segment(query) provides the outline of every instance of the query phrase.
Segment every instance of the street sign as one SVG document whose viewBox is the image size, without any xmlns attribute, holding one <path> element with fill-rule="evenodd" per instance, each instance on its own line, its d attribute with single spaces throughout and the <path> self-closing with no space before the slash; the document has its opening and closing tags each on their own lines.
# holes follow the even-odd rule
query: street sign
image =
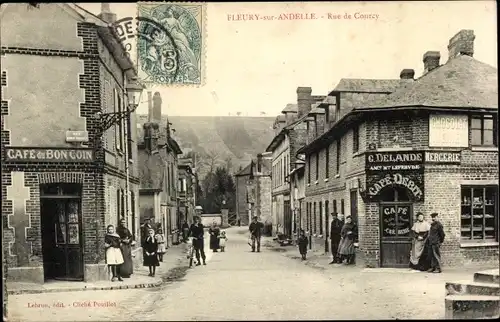
<svg viewBox="0 0 500 322">
<path fill-rule="evenodd" d="M 66 142 L 88 142 L 89 140 L 88 131 L 66 131 Z"/>
</svg>

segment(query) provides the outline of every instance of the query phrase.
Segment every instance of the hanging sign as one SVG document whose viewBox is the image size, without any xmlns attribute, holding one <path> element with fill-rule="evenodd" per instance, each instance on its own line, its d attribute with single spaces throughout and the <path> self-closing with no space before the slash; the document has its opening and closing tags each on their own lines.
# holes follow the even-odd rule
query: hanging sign
<svg viewBox="0 0 500 322">
<path fill-rule="evenodd" d="M 61 149 L 57 148 L 53 149 L 47 148 L 5 148 L 5 157 L 7 161 L 23 161 L 56 162 L 93 162 L 94 156 L 92 149 Z"/>
</svg>

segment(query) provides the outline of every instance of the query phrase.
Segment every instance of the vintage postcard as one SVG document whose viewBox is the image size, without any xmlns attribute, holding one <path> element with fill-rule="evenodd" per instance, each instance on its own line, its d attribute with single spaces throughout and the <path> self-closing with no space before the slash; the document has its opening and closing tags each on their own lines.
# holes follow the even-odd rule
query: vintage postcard
<svg viewBox="0 0 500 322">
<path fill-rule="evenodd" d="M 489 319 L 500 318 L 498 121 L 497 6 L 493 1 L 204 2 L 191 1 L 145 2 L 123 3 L 5 3 L 0 4 L 2 281 L 4 321 L 152 321 Z"/>
</svg>

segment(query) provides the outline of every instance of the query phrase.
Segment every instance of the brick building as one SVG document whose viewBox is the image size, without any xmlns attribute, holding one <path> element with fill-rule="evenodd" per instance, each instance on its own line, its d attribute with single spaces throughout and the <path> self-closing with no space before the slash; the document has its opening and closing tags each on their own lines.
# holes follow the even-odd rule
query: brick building
<svg viewBox="0 0 500 322">
<path fill-rule="evenodd" d="M 290 187 L 289 174 L 293 165 L 296 160 L 297 150 L 307 142 L 307 118 L 313 104 L 324 99 L 324 96 L 315 96 L 311 95 L 312 91 L 311 87 L 297 87 L 297 104 L 289 104 L 283 109 L 282 114 L 278 115 L 273 126 L 275 130 L 275 136 L 265 151 L 273 154 L 272 155 L 271 176 L 272 180 L 272 204 L 271 208 L 273 228 L 273 234 L 283 234 L 288 237 L 292 237 L 293 223 L 292 206 L 290 196 Z"/>
<path fill-rule="evenodd" d="M 178 165 L 178 192 L 179 214 L 179 221 L 181 224 L 186 220 L 189 224 L 193 223 L 193 217 L 195 213 L 196 199 L 196 191 L 198 183 L 192 158 L 180 158 Z"/>
<path fill-rule="evenodd" d="M 319 171 L 319 180 L 306 185 L 306 202 L 313 205 L 311 215 L 321 217 L 321 209 L 330 208 L 322 214 L 334 211 L 353 216 L 359 227 L 359 244 L 358 263 L 374 267 L 407 267 L 411 245 L 410 230 L 417 212 L 423 212 L 427 220 L 431 212 L 438 212 L 447 236 L 441 250 L 445 265 L 462 265 L 473 261 L 498 262 L 498 178 L 497 121 L 498 102 L 497 69 L 474 59 L 474 33 L 469 30 L 462 30 L 449 40 L 449 60 L 440 66 L 440 52 L 431 51 L 424 54 L 424 74 L 413 81 L 414 71 L 408 69 L 402 70 L 400 85 L 395 84 L 377 99 L 361 89 L 356 92 L 339 90 L 343 82 L 329 95 L 336 95 L 336 111 L 341 111 L 325 132 L 299 151 L 306 154 L 309 161 L 319 155 L 319 165 L 305 166 L 312 175 Z M 314 203 L 318 205 L 319 212 L 314 212 Z M 358 85 L 369 81 L 359 80 Z"/>
<path fill-rule="evenodd" d="M 135 140 L 135 113 L 129 121 L 123 120 L 101 135 L 99 121 L 94 117 L 97 113 L 124 111 L 128 104 L 126 86 L 136 75 L 133 65 L 108 23 L 117 17 L 108 12 L 97 17 L 73 4 L 39 4 L 39 8 L 14 3 L 1 6 L 1 76 L 2 98 L 1 104 L 2 196 L 3 248 L 9 270 L 9 279 L 44 283 L 45 279 L 92 280 L 107 278 L 104 256 L 104 234 L 108 224 L 116 225 L 121 217 L 126 218 L 131 229 L 135 231 L 137 226 L 137 205 L 134 200 L 138 193 Z"/>
<path fill-rule="evenodd" d="M 178 201 L 178 156 L 183 153 L 176 141 L 172 138 L 171 133 L 170 123 L 167 123 L 166 127 L 162 129 L 161 120 L 161 110 L 162 102 L 160 94 L 157 92 L 153 95 L 148 91 L 149 117 L 149 121 L 143 124 L 143 134 L 138 143 L 138 153 L 140 185 L 139 209 L 140 213 L 140 220 L 141 226 L 147 218 L 156 224 L 160 224 L 164 231 L 168 246 L 175 244 L 179 241 L 178 231 L 180 224 Z"/>
<path fill-rule="evenodd" d="M 235 174 L 236 188 L 236 221 L 240 220 L 242 225 L 248 225 L 252 216 L 258 216 L 265 226 L 264 230 L 266 234 L 270 234 L 272 230 L 271 203 L 271 174 L 270 169 L 271 159 L 265 154 L 259 154 L 256 159 L 251 161 L 250 164 Z"/>
</svg>

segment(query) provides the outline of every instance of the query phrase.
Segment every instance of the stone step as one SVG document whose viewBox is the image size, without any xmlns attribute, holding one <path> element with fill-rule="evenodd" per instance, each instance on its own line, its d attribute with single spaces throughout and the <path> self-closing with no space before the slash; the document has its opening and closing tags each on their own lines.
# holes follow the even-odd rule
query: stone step
<svg viewBox="0 0 500 322">
<path fill-rule="evenodd" d="M 457 281 L 453 282 L 447 282 L 445 288 L 446 286 L 446 295 L 481 295 L 500 296 L 500 286 L 496 284 L 492 283 L 487 283 L 468 281 Z"/>
<path fill-rule="evenodd" d="M 477 272 L 474 275 L 474 281 L 476 282 L 489 283 L 494 283 L 498 285 L 500 285 L 500 270 L 498 269 L 490 269 L 492 270 L 488 270 Z"/>
<path fill-rule="evenodd" d="M 500 318 L 500 296 L 472 295 L 449 295 L 445 297 L 445 319 L 485 319 Z"/>
</svg>

